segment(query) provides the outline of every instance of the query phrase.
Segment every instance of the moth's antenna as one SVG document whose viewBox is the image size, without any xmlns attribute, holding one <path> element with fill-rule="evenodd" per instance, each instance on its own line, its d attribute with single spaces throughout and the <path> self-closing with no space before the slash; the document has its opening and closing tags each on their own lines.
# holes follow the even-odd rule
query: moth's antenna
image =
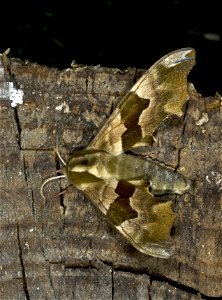
<svg viewBox="0 0 222 300">
<path fill-rule="evenodd" d="M 63 164 L 65 167 L 66 165 L 66 163 L 60 154 L 58 148 L 57 149 L 56 147 L 55 152 L 58 156 L 60 160 Z"/>
<path fill-rule="evenodd" d="M 49 178 L 45 179 L 41 186 L 40 191 L 40 193 L 42 197 L 44 200 L 45 201 L 46 199 L 43 193 L 43 187 L 49 182 L 53 180 L 55 180 L 60 178 L 64 178 L 67 176 L 63 174 L 63 175 L 54 176 Z M 60 160 L 63 164 L 65 167 L 66 163 L 60 154 L 58 148 L 58 136 L 57 134 L 56 143 L 56 147 L 54 151 L 55 151 L 55 152 L 58 156 Z"/>
<path fill-rule="evenodd" d="M 50 181 L 55 180 L 60 178 L 64 178 L 67 176 L 63 174 L 64 175 L 61 175 L 50 177 L 44 180 L 42 184 L 40 189 L 40 193 L 42 197 L 45 200 L 46 199 L 43 193 L 43 189 L 46 184 Z M 56 143 L 56 147 L 54 151 L 56 152 L 54 153 L 56 153 L 63 164 L 65 167 L 66 163 L 59 152 L 58 141 L 58 136 L 57 134 Z"/>
<path fill-rule="evenodd" d="M 63 164 L 65 167 L 66 163 L 64 159 L 63 159 L 59 152 L 59 151 L 58 147 L 59 149 L 58 145 L 58 136 L 57 134 L 56 141 L 56 145 L 55 152 L 58 156 L 60 160 Z"/>
<path fill-rule="evenodd" d="M 64 178 L 67 177 L 63 174 L 64 175 L 60 175 L 52 177 L 45 179 L 41 186 L 40 191 L 40 193 L 41 195 L 45 202 L 46 199 L 43 193 L 43 187 L 49 182 L 53 180 L 55 180 L 60 178 Z"/>
</svg>

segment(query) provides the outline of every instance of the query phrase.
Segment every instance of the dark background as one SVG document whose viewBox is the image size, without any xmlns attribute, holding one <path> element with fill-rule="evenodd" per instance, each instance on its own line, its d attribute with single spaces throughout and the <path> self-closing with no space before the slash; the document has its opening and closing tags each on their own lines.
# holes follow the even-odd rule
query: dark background
<svg viewBox="0 0 222 300">
<path fill-rule="evenodd" d="M 178 0 L 134 1 L 120 0 L 76 1 L 66 0 L 10 1 L 5 0 L 0 6 L 0 24 L 1 32 L 0 49 L 1 53 L 9 47 L 11 48 L 11 56 L 61 69 L 69 67 L 72 60 L 85 65 L 100 65 L 110 67 L 116 67 L 122 69 L 129 67 L 147 68 L 159 58 L 169 52 L 178 48 L 190 46 L 195 48 L 197 53 L 197 65 L 191 73 L 189 78 L 194 84 L 197 90 L 205 96 L 210 95 L 215 95 L 216 91 L 222 93 L 221 71 L 222 67 L 222 16 L 221 1 Z"/>
</svg>

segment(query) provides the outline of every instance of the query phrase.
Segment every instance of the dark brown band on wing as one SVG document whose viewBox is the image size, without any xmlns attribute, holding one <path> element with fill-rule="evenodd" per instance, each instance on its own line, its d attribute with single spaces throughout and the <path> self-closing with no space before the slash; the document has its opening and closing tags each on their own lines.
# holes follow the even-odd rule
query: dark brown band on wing
<svg viewBox="0 0 222 300">
<path fill-rule="evenodd" d="M 142 137 L 142 130 L 140 125 L 138 124 L 141 113 L 148 107 L 150 102 L 148 99 L 144 99 L 137 96 L 136 93 L 132 92 L 127 96 L 128 98 L 126 102 L 120 107 L 121 119 L 124 125 L 127 129 L 121 136 L 122 140 L 122 147 L 124 151 L 131 148 L 132 146 L 140 141 Z"/>
<path fill-rule="evenodd" d="M 138 213 L 131 207 L 130 202 L 130 197 L 134 195 L 135 189 L 134 185 L 131 184 L 126 181 L 122 180 L 121 182 L 120 180 L 115 190 L 115 193 L 119 195 L 112 204 L 111 204 L 107 213 L 107 217 L 110 218 L 113 223 L 117 226 L 121 225 L 124 221 L 138 217 Z"/>
</svg>

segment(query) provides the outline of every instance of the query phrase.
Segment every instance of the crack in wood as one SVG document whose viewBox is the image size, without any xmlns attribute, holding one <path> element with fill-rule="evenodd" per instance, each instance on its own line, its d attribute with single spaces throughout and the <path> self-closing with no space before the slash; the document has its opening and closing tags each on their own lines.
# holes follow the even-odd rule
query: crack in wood
<svg viewBox="0 0 222 300">
<path fill-rule="evenodd" d="M 54 298 L 57 299 L 56 294 L 53 283 L 51 275 L 51 271 L 50 266 L 51 265 L 49 262 L 48 267 L 48 272 L 50 284 L 52 288 L 53 292 Z"/>
<path fill-rule="evenodd" d="M 23 287 L 25 295 L 27 300 L 30 300 L 30 298 L 28 290 L 26 276 L 25 269 L 25 265 L 23 260 L 23 256 L 21 243 L 20 238 L 20 230 L 18 222 L 17 224 L 17 239 L 18 243 L 19 257 L 20 262 L 21 266 L 22 276 Z"/>
<path fill-rule="evenodd" d="M 20 122 L 17 108 L 15 108 L 13 109 L 14 115 L 14 119 L 16 126 L 17 132 L 17 136 L 18 146 L 21 151 L 21 131 L 22 131 Z"/>
<path fill-rule="evenodd" d="M 190 287 L 179 283 L 175 281 L 161 275 L 155 274 L 150 274 L 150 273 L 139 270 L 131 269 L 132 268 L 116 267 L 113 264 L 113 263 L 107 261 L 101 260 L 100 261 L 105 264 L 112 267 L 112 272 L 121 272 L 133 274 L 138 275 L 144 275 L 149 276 L 150 280 L 150 287 L 152 284 L 152 282 L 156 281 L 160 282 L 164 282 L 177 289 L 184 292 L 189 293 L 193 295 L 200 295 L 202 300 L 203 299 L 209 300 L 213 298 L 208 296 L 207 296 L 202 293 L 201 293 L 196 289 Z M 221 297 L 214 297 L 213 300 L 221 299 Z"/>
</svg>

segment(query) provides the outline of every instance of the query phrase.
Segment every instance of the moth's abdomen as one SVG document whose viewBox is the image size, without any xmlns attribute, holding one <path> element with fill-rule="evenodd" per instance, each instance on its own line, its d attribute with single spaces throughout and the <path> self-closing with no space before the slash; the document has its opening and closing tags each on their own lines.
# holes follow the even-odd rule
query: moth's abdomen
<svg viewBox="0 0 222 300">
<path fill-rule="evenodd" d="M 178 173 L 172 171 L 170 170 L 164 169 L 162 170 L 158 170 L 154 176 L 150 179 L 150 190 L 153 195 L 170 194 L 174 193 L 177 194 L 182 194 L 189 190 L 190 189 L 192 185 L 192 181 L 186 178 L 182 175 Z"/>
<path fill-rule="evenodd" d="M 167 193 L 171 194 L 174 193 L 178 194 L 182 194 L 190 189 L 192 185 L 192 181 L 191 180 L 176 172 L 163 166 L 158 163 L 146 160 L 144 166 L 144 170 L 145 176 L 149 182 L 149 188 L 152 194 L 155 195 L 167 194 Z"/>
<path fill-rule="evenodd" d="M 122 154 L 117 156 L 110 156 L 106 162 L 106 166 L 107 172 L 115 178 L 119 180 L 139 181 L 136 183 L 149 186 L 151 193 L 157 195 L 171 193 L 182 194 L 188 190 L 191 186 L 191 181 L 182 175 L 171 170 L 163 166 L 158 163 L 141 158 L 133 155 Z"/>
</svg>

